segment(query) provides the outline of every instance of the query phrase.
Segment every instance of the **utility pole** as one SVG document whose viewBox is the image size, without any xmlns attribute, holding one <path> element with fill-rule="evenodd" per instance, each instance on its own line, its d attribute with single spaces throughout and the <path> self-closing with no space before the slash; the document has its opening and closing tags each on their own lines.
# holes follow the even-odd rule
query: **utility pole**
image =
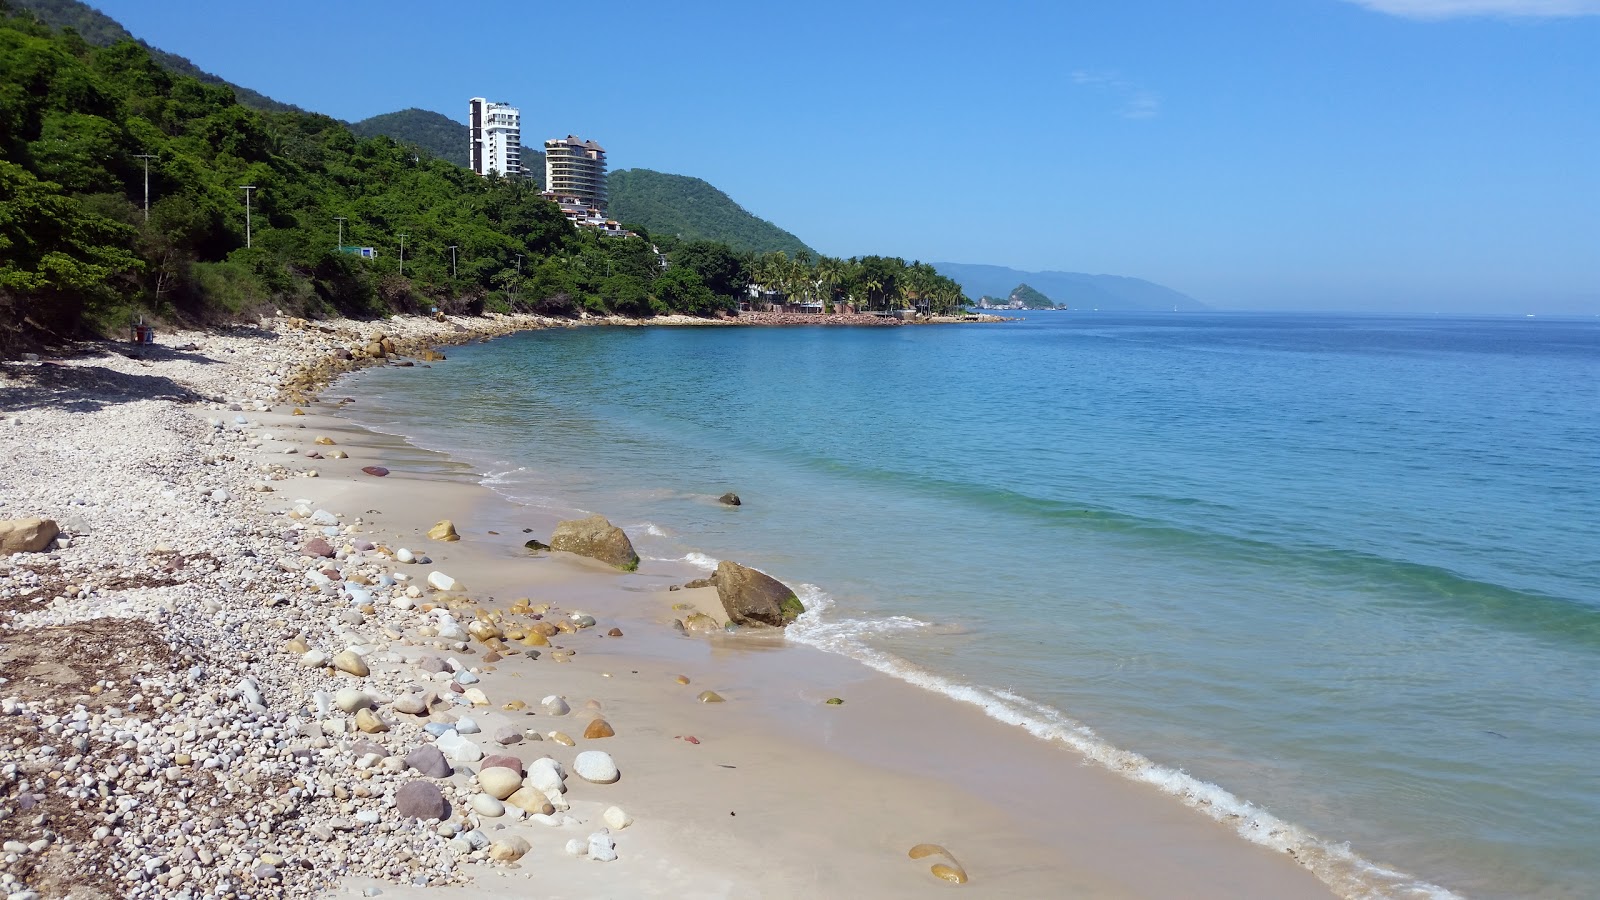
<svg viewBox="0 0 1600 900">
<path fill-rule="evenodd" d="M 253 185 L 239 185 L 245 191 L 245 195 L 247 211 L 247 249 L 252 246 L 251 213 L 251 192 L 257 188 Z"/>
<path fill-rule="evenodd" d="M 400 247 L 399 252 L 399 274 L 403 277 L 404 249 L 404 241 L 407 235 L 403 233 L 398 234 Z"/>
<path fill-rule="evenodd" d="M 451 245 L 449 248 L 452 254 L 452 279 L 454 280 L 457 274 L 456 253 L 457 249 L 457 245 Z"/>
<path fill-rule="evenodd" d="M 520 277 L 522 265 L 523 254 L 516 254 L 516 272 L 517 278 L 512 291 L 512 296 L 514 304 L 519 300 L 520 292 Z"/>
<path fill-rule="evenodd" d="M 347 217 L 340 216 L 334 217 L 338 223 L 339 230 L 338 249 L 342 253 L 343 247 L 343 227 L 344 223 L 347 219 Z"/>
<path fill-rule="evenodd" d="M 153 154 L 136 154 L 134 158 L 141 158 L 144 162 L 144 202 L 143 211 L 144 221 L 148 223 L 149 215 L 149 161 L 157 156 Z"/>
</svg>

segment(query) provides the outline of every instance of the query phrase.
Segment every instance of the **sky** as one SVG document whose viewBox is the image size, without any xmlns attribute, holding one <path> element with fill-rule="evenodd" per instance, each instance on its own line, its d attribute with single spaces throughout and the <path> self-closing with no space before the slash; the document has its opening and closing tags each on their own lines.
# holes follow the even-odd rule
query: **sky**
<svg viewBox="0 0 1600 900">
<path fill-rule="evenodd" d="M 1137 276 L 1165 284 L 1218 308 L 1600 314 L 1600 0 L 986 0 L 569 3 L 257 0 L 89 0 L 147 42 L 279 100 L 351 121 L 416 105 L 465 121 L 468 98 L 481 95 L 521 107 L 525 143 L 573 133 L 606 146 L 612 170 L 638 167 L 701 177 L 827 255 L 885 254 L 914 259 Z"/>
</svg>

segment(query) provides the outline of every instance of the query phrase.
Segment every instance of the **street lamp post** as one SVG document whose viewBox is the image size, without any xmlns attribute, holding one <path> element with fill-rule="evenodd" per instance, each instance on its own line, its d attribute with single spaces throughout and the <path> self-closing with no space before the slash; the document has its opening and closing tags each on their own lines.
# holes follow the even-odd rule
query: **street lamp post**
<svg viewBox="0 0 1600 900">
<path fill-rule="evenodd" d="M 404 251 L 404 241 L 407 235 L 403 233 L 398 234 L 399 240 L 399 274 L 403 277 Z"/>
<path fill-rule="evenodd" d="M 334 217 L 338 223 L 339 233 L 337 249 L 342 253 L 343 247 L 343 227 L 347 217 L 340 216 L 338 217 Z"/>
<path fill-rule="evenodd" d="M 449 248 L 452 254 L 452 281 L 457 277 L 457 256 L 456 258 L 457 245 L 451 245 Z"/>
<path fill-rule="evenodd" d="M 144 198 L 143 213 L 144 221 L 148 222 L 149 216 L 149 161 L 157 156 L 153 154 L 136 154 L 134 158 L 141 158 L 144 162 Z"/>
<path fill-rule="evenodd" d="M 239 187 L 245 191 L 247 218 L 247 249 L 252 246 L 251 205 L 252 191 L 257 188 L 253 185 L 240 185 Z"/>
</svg>

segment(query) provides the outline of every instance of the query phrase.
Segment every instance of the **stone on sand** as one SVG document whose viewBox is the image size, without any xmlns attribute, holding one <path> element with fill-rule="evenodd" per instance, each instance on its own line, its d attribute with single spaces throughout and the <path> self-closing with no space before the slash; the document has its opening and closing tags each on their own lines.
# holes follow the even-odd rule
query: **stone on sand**
<svg viewBox="0 0 1600 900">
<path fill-rule="evenodd" d="M 634 571 L 638 568 L 639 558 L 626 534 L 602 516 L 597 514 L 584 519 L 566 520 L 559 523 L 553 533 L 550 542 L 550 548 L 593 558 L 624 571 Z"/>
<path fill-rule="evenodd" d="M 613 783 L 619 779 L 620 773 L 612 757 L 604 751 L 589 750 L 581 752 L 573 759 L 573 771 L 582 778 L 593 783 L 606 784 Z"/>
<path fill-rule="evenodd" d="M 360 677 L 365 677 L 370 674 L 370 670 L 361 655 L 352 650 L 344 650 L 334 656 L 331 661 L 333 666 L 340 671 Z"/>
<path fill-rule="evenodd" d="M 611 737 L 615 735 L 614 730 L 604 718 L 596 718 L 589 723 L 584 732 L 584 738 L 590 740 Z"/>
<path fill-rule="evenodd" d="M 491 859 L 501 862 L 511 862 L 521 858 L 529 851 L 530 846 L 526 840 L 519 836 L 509 835 L 492 842 L 488 851 Z"/>
<path fill-rule="evenodd" d="M 611 829 L 620 831 L 633 823 L 633 818 L 621 808 L 617 806 L 611 806 L 604 811 L 602 818 Z"/>
<path fill-rule="evenodd" d="M 505 800 L 522 787 L 523 777 L 513 769 L 497 766 L 481 769 L 478 775 L 479 783 L 484 793 L 498 800 Z"/>
<path fill-rule="evenodd" d="M 430 539 L 445 542 L 458 542 L 460 538 L 452 521 L 444 518 L 429 529 L 428 535 Z"/>
<path fill-rule="evenodd" d="M 395 795 L 395 810 L 401 817 L 428 820 L 447 820 L 450 815 L 450 807 L 437 785 L 430 781 L 412 780 L 401 786 Z"/>
<path fill-rule="evenodd" d="M 22 552 L 34 553 L 45 551 L 61 531 L 54 520 L 35 517 L 31 518 L 0 521 L 0 554 L 6 555 Z"/>
<path fill-rule="evenodd" d="M 405 758 L 406 765 L 426 776 L 432 778 L 446 778 L 452 774 L 453 770 L 441 751 L 435 745 L 423 745 L 410 752 Z"/>
<path fill-rule="evenodd" d="M 437 592 L 449 592 L 455 590 L 459 587 L 459 582 L 451 576 L 439 571 L 431 571 L 427 577 L 427 584 Z"/>
</svg>

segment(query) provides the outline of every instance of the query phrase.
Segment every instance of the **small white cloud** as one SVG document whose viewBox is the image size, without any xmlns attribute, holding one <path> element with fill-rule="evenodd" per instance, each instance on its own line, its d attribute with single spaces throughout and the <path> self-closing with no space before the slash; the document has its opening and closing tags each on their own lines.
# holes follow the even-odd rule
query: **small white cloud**
<svg viewBox="0 0 1600 900">
<path fill-rule="evenodd" d="M 1416 20 L 1438 20 L 1463 17 L 1531 17 L 1554 18 L 1600 15 L 1600 0 L 1346 0 L 1376 11 Z"/>
<path fill-rule="evenodd" d="M 1118 73 L 1078 70 L 1071 73 L 1070 78 L 1074 84 L 1093 88 L 1120 98 L 1122 102 L 1117 115 L 1131 119 L 1146 119 L 1156 117 L 1161 111 L 1161 99 L 1159 95 L 1123 78 Z"/>
</svg>

